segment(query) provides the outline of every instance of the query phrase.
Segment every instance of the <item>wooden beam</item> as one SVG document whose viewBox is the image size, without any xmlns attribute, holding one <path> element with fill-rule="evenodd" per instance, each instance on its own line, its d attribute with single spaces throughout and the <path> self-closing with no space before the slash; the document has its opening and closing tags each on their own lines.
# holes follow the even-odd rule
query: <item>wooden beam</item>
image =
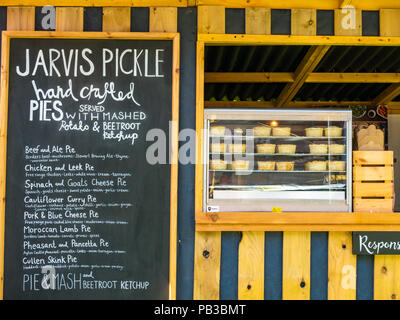
<svg viewBox="0 0 400 320">
<path fill-rule="evenodd" d="M 211 34 L 203 33 L 198 33 L 198 41 L 204 42 L 207 45 L 238 45 L 239 41 L 243 45 L 301 45 L 305 46 L 310 45 L 310 46 L 319 45 L 340 45 L 363 46 L 400 46 L 400 37 L 378 37 L 370 36 L 366 37 L 358 36 L 307 36 L 285 35 L 233 34 L 219 34 L 215 33 Z"/>
<path fill-rule="evenodd" d="M 280 94 L 277 103 L 277 107 L 282 107 L 293 99 L 304 83 L 308 76 L 317 66 L 328 50 L 329 50 L 330 46 L 312 46 L 307 53 L 300 64 L 297 68 L 295 72 L 295 79 L 293 83 L 287 84 Z"/>
<path fill-rule="evenodd" d="M 345 107 L 355 105 L 362 105 L 371 106 L 376 105 L 370 101 L 293 101 L 289 103 L 288 102 L 287 107 L 292 108 L 322 107 Z M 270 101 L 205 101 L 204 103 L 204 107 L 226 108 L 233 108 L 237 107 L 240 108 L 244 107 L 253 108 L 276 108 L 276 102 Z M 400 110 L 400 105 L 396 102 L 393 106 L 393 110 Z M 391 104 L 388 106 L 390 110 L 390 108 Z"/>
<path fill-rule="evenodd" d="M 391 85 L 378 95 L 374 100 L 374 104 L 377 105 L 387 104 L 399 95 L 400 95 L 400 83 L 396 83 Z"/>
<path fill-rule="evenodd" d="M 271 72 L 267 73 L 263 72 L 207 72 L 205 75 L 205 83 L 267 83 L 290 82 L 294 82 L 294 73 L 288 72 Z M 400 83 L 400 73 L 331 73 L 317 72 L 315 73 L 310 73 L 304 82 L 308 83 Z"/>
<path fill-rule="evenodd" d="M 186 7 L 189 1 L 185 0 L 49 0 L 1 0 L 1 6 L 42 6 L 51 5 L 56 7 L 61 6 L 66 6 L 101 7 L 150 7 L 155 6 L 160 7 L 164 6 L 171 7 Z"/>
<path fill-rule="evenodd" d="M 255 7 L 266 7 L 274 9 L 311 9 L 330 10 L 339 8 L 343 2 L 343 0 L 310 0 L 306 1 L 302 0 L 197 0 L 197 5 L 224 5 L 232 8 Z M 349 3 L 357 8 L 365 10 L 378 10 L 382 8 L 400 8 L 400 3 L 396 0 L 353 0 Z"/>
<path fill-rule="evenodd" d="M 270 73 L 258 72 L 205 72 L 205 83 L 250 83 L 287 82 L 294 82 L 294 73 L 286 72 L 279 73 L 279 72 Z"/>
</svg>

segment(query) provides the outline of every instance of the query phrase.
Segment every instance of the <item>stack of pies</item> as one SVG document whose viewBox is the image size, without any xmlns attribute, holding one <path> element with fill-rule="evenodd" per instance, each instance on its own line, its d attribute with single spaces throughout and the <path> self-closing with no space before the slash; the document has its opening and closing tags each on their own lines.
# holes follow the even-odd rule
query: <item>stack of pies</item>
<svg viewBox="0 0 400 320">
<path fill-rule="evenodd" d="M 224 126 L 212 126 L 210 130 L 211 135 L 223 136 L 225 133 L 226 127 Z"/>
<path fill-rule="evenodd" d="M 224 153 L 226 149 L 225 144 L 223 143 L 213 143 L 210 145 L 210 149 L 212 153 Z"/>
<path fill-rule="evenodd" d="M 258 154 L 259 153 L 271 154 L 275 153 L 275 144 L 259 144 L 255 146 Z"/>
<path fill-rule="evenodd" d="M 345 171 L 345 161 L 330 161 L 328 164 L 328 169 L 331 171 Z"/>
<path fill-rule="evenodd" d="M 270 136 L 271 132 L 271 127 L 261 126 L 256 126 L 258 127 L 253 127 L 253 135 L 256 136 Z"/>
<path fill-rule="evenodd" d="M 329 145 L 329 150 L 330 154 L 344 154 L 345 152 L 345 145 L 339 144 L 333 144 Z"/>
<path fill-rule="evenodd" d="M 210 166 L 211 170 L 225 170 L 227 167 L 227 162 L 223 160 L 219 159 L 215 159 L 217 160 L 210 160 Z"/>
<path fill-rule="evenodd" d="M 333 137 L 337 137 L 342 136 L 342 128 L 334 126 L 332 126 L 330 127 L 324 128 L 324 132 L 325 136 Z"/>
<path fill-rule="evenodd" d="M 326 144 L 311 144 L 309 145 L 310 153 L 313 154 L 327 154 L 328 152 L 328 145 Z"/>
<path fill-rule="evenodd" d="M 294 154 L 296 150 L 296 145 L 289 144 L 286 144 L 282 145 L 278 145 L 278 153 L 281 154 Z"/>
<path fill-rule="evenodd" d="M 305 169 L 308 171 L 325 171 L 327 166 L 326 161 L 310 161 L 305 164 Z"/>
<path fill-rule="evenodd" d="M 270 171 L 275 170 L 275 162 L 273 161 L 258 161 L 258 169 L 261 170 Z"/>
<path fill-rule="evenodd" d="M 306 136 L 313 137 L 319 137 L 323 136 L 323 128 L 312 127 L 312 128 L 305 128 Z"/>
<path fill-rule="evenodd" d="M 232 153 L 245 153 L 246 151 L 246 145 L 244 144 L 230 144 L 229 147 L 229 152 Z"/>
<path fill-rule="evenodd" d="M 232 162 L 232 169 L 235 170 L 247 170 L 249 167 L 249 161 L 245 160 L 237 160 Z"/>
<path fill-rule="evenodd" d="M 277 170 L 282 171 L 290 171 L 294 170 L 294 162 L 277 162 L 276 165 Z"/>
<path fill-rule="evenodd" d="M 290 136 L 291 130 L 291 128 L 289 127 L 273 127 L 272 130 L 273 136 Z"/>
</svg>

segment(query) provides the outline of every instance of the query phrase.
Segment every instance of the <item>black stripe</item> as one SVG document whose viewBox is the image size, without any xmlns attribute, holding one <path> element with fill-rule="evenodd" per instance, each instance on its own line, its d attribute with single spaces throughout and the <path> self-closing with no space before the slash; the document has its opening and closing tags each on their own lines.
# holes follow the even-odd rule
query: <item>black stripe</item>
<svg viewBox="0 0 400 320">
<path fill-rule="evenodd" d="M 245 32 L 245 9 L 238 9 L 226 8 L 225 11 L 225 30 L 226 34 L 244 34 Z"/>
<path fill-rule="evenodd" d="M 103 14 L 102 7 L 85 7 L 84 10 L 84 31 L 102 31 L 102 26 Z"/>
<path fill-rule="evenodd" d="M 280 35 L 290 35 L 291 33 L 291 10 L 289 9 L 272 9 L 271 12 L 271 34 Z"/>
<path fill-rule="evenodd" d="M 148 7 L 132 7 L 131 10 L 131 27 L 130 31 L 133 32 L 148 32 L 149 30 L 149 17 L 150 11 Z"/>
<path fill-rule="evenodd" d="M 334 35 L 334 11 L 332 10 L 317 10 L 317 35 Z"/>
<path fill-rule="evenodd" d="M 379 36 L 380 34 L 380 24 L 379 11 L 362 11 L 362 35 L 365 36 Z"/>
</svg>

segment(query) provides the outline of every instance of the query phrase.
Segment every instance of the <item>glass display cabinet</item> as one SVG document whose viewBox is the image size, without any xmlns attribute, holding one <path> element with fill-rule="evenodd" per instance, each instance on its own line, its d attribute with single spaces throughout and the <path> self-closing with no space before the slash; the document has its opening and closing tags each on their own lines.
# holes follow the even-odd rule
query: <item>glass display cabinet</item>
<svg viewBox="0 0 400 320">
<path fill-rule="evenodd" d="M 262 211 L 307 212 L 317 211 L 322 212 L 351 212 L 352 196 L 352 161 L 351 157 L 352 135 L 352 112 L 345 110 L 318 110 L 282 109 L 264 110 L 250 109 L 245 110 L 231 109 L 205 109 L 204 114 L 205 141 L 204 146 L 204 184 L 203 205 L 206 212 Z"/>
</svg>

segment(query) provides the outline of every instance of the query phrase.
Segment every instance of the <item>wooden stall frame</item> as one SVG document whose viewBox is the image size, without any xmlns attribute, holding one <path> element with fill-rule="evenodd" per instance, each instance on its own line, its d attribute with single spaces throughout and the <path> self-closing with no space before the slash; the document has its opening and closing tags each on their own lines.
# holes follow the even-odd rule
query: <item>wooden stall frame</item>
<svg viewBox="0 0 400 320">
<path fill-rule="evenodd" d="M 400 46 L 400 37 L 373 37 L 351 36 L 309 36 L 275 35 L 222 34 L 209 34 L 199 33 L 197 42 L 196 89 L 196 129 L 197 133 L 196 160 L 195 209 L 196 231 L 400 231 L 400 214 L 396 213 L 348 212 L 285 212 L 281 213 L 261 212 L 218 212 L 208 213 L 203 210 L 203 138 L 202 134 L 205 103 L 204 98 L 204 82 L 205 78 L 204 65 L 204 54 L 205 46 L 228 45 L 232 46 L 243 45 L 308 45 L 318 47 L 326 47 L 334 45 L 375 46 Z M 276 107 L 275 103 L 267 103 L 262 107 Z M 255 107 L 246 104 L 249 102 L 242 102 L 241 107 Z"/>
<path fill-rule="evenodd" d="M 172 127 L 170 135 L 171 139 L 170 156 L 171 171 L 170 194 L 170 243 L 169 266 L 169 299 L 176 300 L 177 247 L 177 200 L 178 178 L 178 144 L 179 100 L 179 77 L 180 37 L 179 33 L 166 32 L 161 33 L 129 32 L 69 32 L 47 31 L 2 31 L 2 38 L 1 74 L 0 121 L 0 194 L 1 198 L 0 205 L 0 237 L 1 241 L 0 250 L 0 299 L 3 299 L 4 279 L 5 222 L 6 182 L 7 133 L 8 111 L 9 60 L 9 51 L 11 38 L 86 39 L 105 39 L 140 40 L 167 40 L 172 41 L 173 52 L 172 61 Z"/>
</svg>

